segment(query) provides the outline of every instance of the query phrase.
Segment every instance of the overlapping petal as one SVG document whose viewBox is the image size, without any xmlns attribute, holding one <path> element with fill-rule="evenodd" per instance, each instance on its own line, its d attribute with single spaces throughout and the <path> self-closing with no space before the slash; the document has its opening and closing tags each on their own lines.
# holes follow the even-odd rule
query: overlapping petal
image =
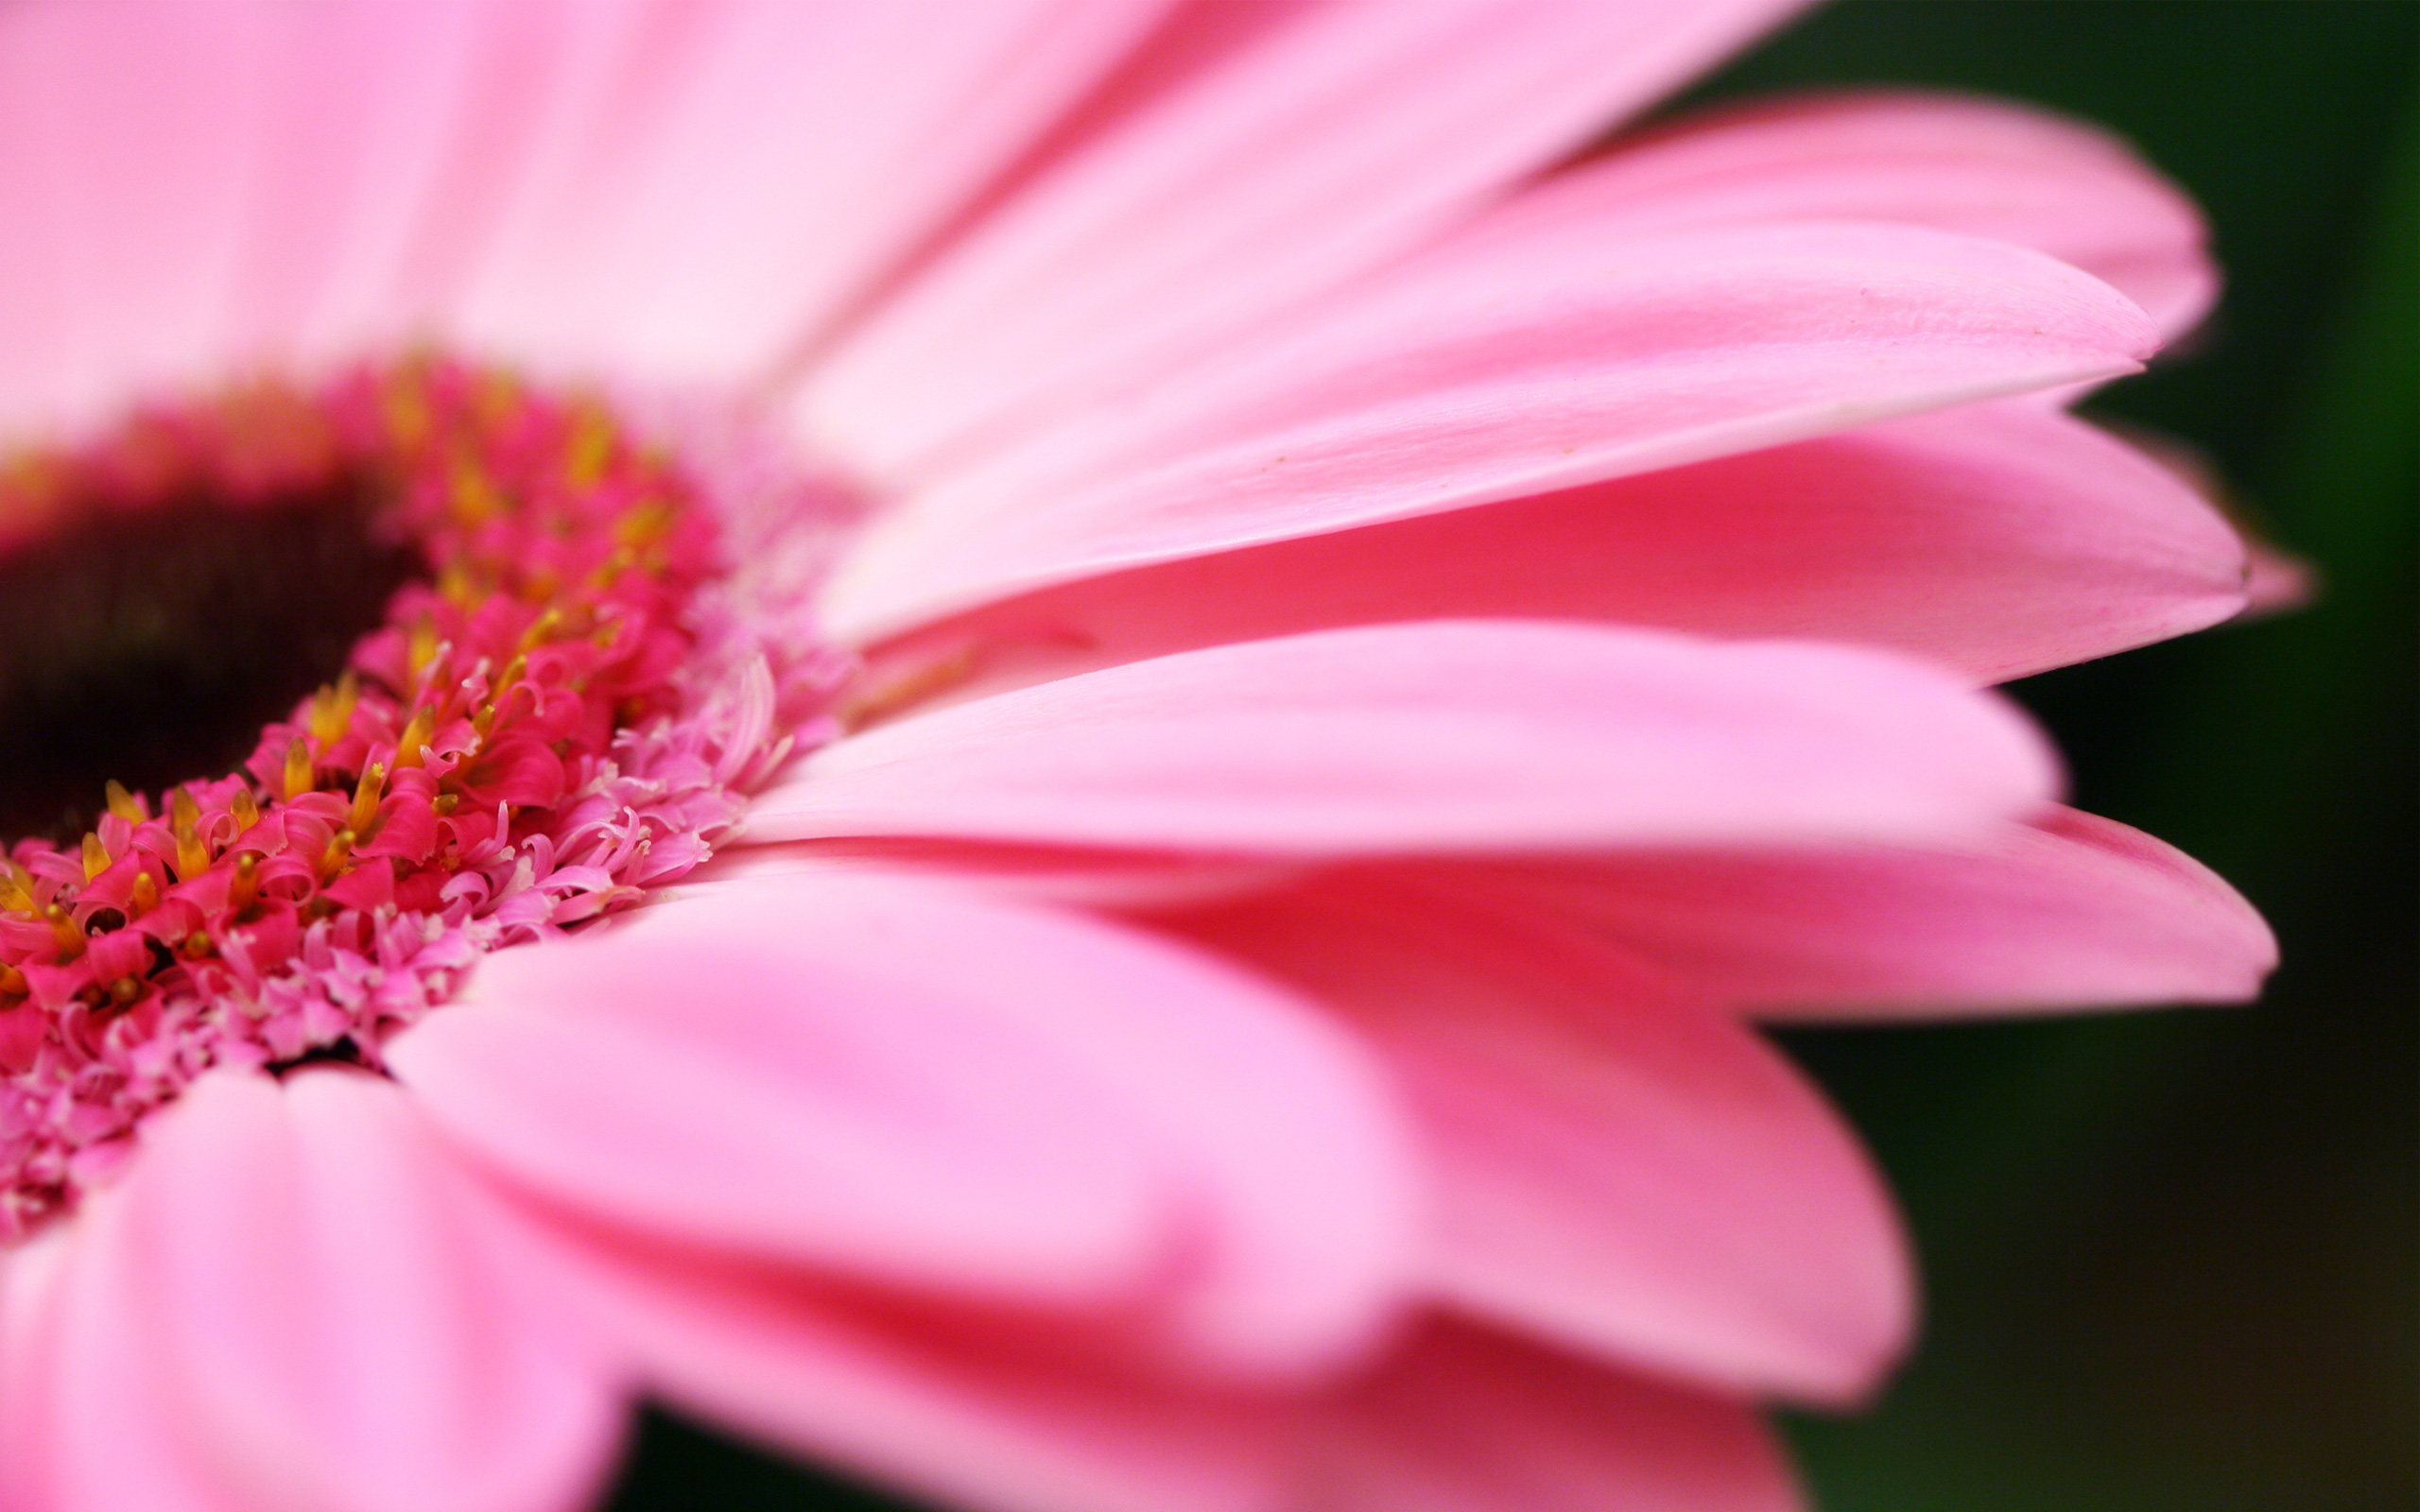
<svg viewBox="0 0 2420 1512">
<path fill-rule="evenodd" d="M 870 527 L 821 596 L 833 630 L 861 643 L 1015 592 L 1122 567 L 1466 507 L 1780 445 L 1904 414 L 2133 371 L 2158 338 L 2137 307 L 2103 284 L 2036 252 L 1926 229 L 1853 222 L 1749 225 L 1613 241 L 1561 223 L 1469 249 L 1446 247 L 1228 360 L 1105 406 L 925 491 Z"/>
<path fill-rule="evenodd" d="M 1434 869 L 1424 875 L 1365 870 L 1326 875 L 1278 894 L 1175 916 L 1174 926 L 1315 993 L 1372 1039 L 1409 1089 L 1433 1157 L 1441 1208 L 1429 1276 L 1442 1297 L 1508 1325 L 1608 1359 L 1684 1374 L 1736 1394 L 1782 1394 L 1837 1402 L 1862 1395 L 1905 1342 L 1912 1314 L 1910 1269 L 1887 1195 L 1846 1128 L 1779 1056 L 1707 1000 L 1677 988 L 1630 954 L 1493 897 L 1483 878 Z"/>
<path fill-rule="evenodd" d="M 951 696 L 1003 689 L 1177 650 L 1353 624 L 1483 615 L 1542 615 L 1660 626 L 1722 636 L 1800 635 L 1904 649 L 1996 682 L 2199 628 L 2239 611 L 2245 597 L 2245 546 L 2234 528 L 2173 472 L 2072 416 L 2031 404 L 1974 405 L 1873 425 L 1810 441 L 1525 499 L 1205 555 L 1086 578 L 1021 595 L 901 637 L 876 658 L 885 672 L 962 662 L 970 675 Z"/>
<path fill-rule="evenodd" d="M 1773 1017 L 1878 1018 L 2192 1002 L 2241 1002 L 2253 996 L 2277 958 L 2275 939 L 2251 904 L 2206 868 L 2152 836 L 2092 815 L 2061 810 L 1968 843 L 1919 848 L 1863 848 L 1828 853 L 1677 856 L 1508 868 L 1492 881 L 1507 897 L 1599 930 L 1710 994 Z"/>
<path fill-rule="evenodd" d="M 1649 0 L 1533 0 L 1512 7 L 1473 0 L 1208 3 L 1191 5 L 1110 91 L 1069 124 L 1062 156 L 816 369 L 804 391 L 802 423 L 818 449 L 890 481 L 998 439 L 1210 349 L 1437 232 L 1454 216 L 1585 142 L 1795 8 L 1796 0 L 1706 0 L 1678 8 Z"/>
<path fill-rule="evenodd" d="M 1370 627 L 1210 648 L 1087 674 L 882 725 L 815 752 L 751 811 L 757 840 L 868 835 L 929 835 L 1289 855 L 1579 850 L 1615 845 L 1757 844 L 1959 833 L 2044 802 L 2056 780 L 2040 739 L 2004 706 L 1927 667 L 1875 654 L 1793 642 L 1720 646 L 1666 634 L 1548 623 L 1471 621 Z"/>
<path fill-rule="evenodd" d="M 596 1221 L 707 1250 L 911 1286 L 1023 1301 L 1155 1310 L 1173 1349 L 1207 1365 L 1263 1371 L 1299 1368 L 1359 1346 L 1407 1284 L 1417 1184 L 1392 1104 L 1357 1045 L 1295 998 L 1209 959 L 1096 920 L 980 899 L 958 887 L 863 872 L 781 877 L 657 907 L 626 927 L 575 945 L 498 955 L 455 1007 L 395 1045 L 391 1061 L 441 1126 L 525 1191 Z"/>
<path fill-rule="evenodd" d="M 331 1070 L 278 1082 L 239 1071 L 207 1078 L 147 1130 L 142 1164 L 78 1221 L 38 1311 L 49 1337 L 11 1346 L 10 1385 L 29 1388 L 9 1413 L 10 1432 L 41 1438 L 33 1505 L 86 1512 L 144 1508 L 261 1512 L 399 1512 L 446 1505 L 469 1512 L 555 1512 L 579 1503 L 606 1469 L 620 1430 L 615 1384 L 515 1254 L 460 1200 L 455 1173 L 391 1083 Z"/>
</svg>

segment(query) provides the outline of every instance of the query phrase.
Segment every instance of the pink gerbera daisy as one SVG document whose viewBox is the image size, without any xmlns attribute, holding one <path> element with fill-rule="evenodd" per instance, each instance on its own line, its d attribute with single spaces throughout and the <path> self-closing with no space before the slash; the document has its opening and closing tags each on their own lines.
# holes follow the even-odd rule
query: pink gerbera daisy
<svg viewBox="0 0 2420 1512">
<path fill-rule="evenodd" d="M 2178 474 L 2066 413 L 2200 315 L 2214 286 L 2191 208 L 2118 146 L 2077 125 L 1979 100 L 1861 94 L 1693 118 L 1572 155 L 1788 11 L 1783 2 L 1052 0 L 817 6 L 767 4 L 17 6 L 0 23 L 0 811 L 15 833 L 0 878 L 0 1506 L 11 1512 L 543 1512 L 596 1492 L 637 1393 L 925 1496 L 1000 1512 L 1761 1512 L 1794 1501 L 1757 1404 L 1858 1400 L 1907 1338 L 1911 1283 L 1888 1201 L 1847 1131 L 1745 1021 L 2244 998 L 2272 963 L 2267 931 L 2222 882 L 2152 839 L 2057 806 L 2054 760 L 1991 682 L 2209 625 L 2243 604 L 2244 546 Z"/>
</svg>

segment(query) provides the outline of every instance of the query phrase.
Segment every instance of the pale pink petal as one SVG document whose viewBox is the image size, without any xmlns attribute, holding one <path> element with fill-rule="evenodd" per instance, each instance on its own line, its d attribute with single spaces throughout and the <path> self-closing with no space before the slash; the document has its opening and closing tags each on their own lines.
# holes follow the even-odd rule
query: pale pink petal
<svg viewBox="0 0 2420 1512">
<path fill-rule="evenodd" d="M 124 1182 L 77 1219 L 76 1262 L 60 1308 L 51 1415 L 60 1512 L 190 1505 L 256 1512 L 554 1512 L 580 1505 L 610 1466 L 619 1431 L 618 1393 L 539 1288 L 457 1195 L 464 1177 L 438 1152 L 390 1082 L 332 1070 L 278 1082 L 242 1072 L 207 1076 L 145 1126 L 143 1153 Z M 194 1500 L 153 1500 L 189 1487 Z"/>
<path fill-rule="evenodd" d="M 111 1194 L 89 1200 L 77 1219 L 12 1253 L 0 1286 L 0 1492 L 4 1512 L 258 1512 L 239 1496 L 209 1483 L 183 1435 L 155 1344 L 130 1302 L 143 1279 L 132 1269 L 121 1209 Z"/>
<path fill-rule="evenodd" d="M 249 180 L 263 146 L 250 102 L 265 60 L 264 28 L 255 13 L 203 7 L 22 6 L 0 11 L 0 201 L 9 208 L 0 226 L 0 433 L 17 438 L 33 426 L 90 424 L 139 388 L 220 376 L 225 352 L 214 342 L 238 250 Z"/>
<path fill-rule="evenodd" d="M 453 322 L 457 335 L 479 349 L 536 356 L 554 369 L 644 373 L 656 382 L 744 383 L 766 375 L 1051 125 L 1152 26 L 1167 0 L 987 0 L 978 4 L 741 1 L 711 7 L 670 3 L 624 9 L 618 33 L 566 100 Z"/>
<path fill-rule="evenodd" d="M 518 1185 L 599 1221 L 774 1262 L 845 1269 L 883 1281 L 1044 1301 L 1150 1302 L 1177 1350 L 1226 1368 L 1297 1370 L 1358 1345 L 1397 1297 L 1409 1258 L 1415 1180 L 1394 1108 L 1357 1045 L 1299 1001 L 1195 953 L 1078 915 L 982 900 L 962 889 L 864 871 L 774 876 L 652 908 L 624 928 L 489 959 L 460 1003 L 395 1044 L 391 1061 L 449 1131 Z"/>
<path fill-rule="evenodd" d="M 2120 141 L 2087 124 L 2013 104 L 1953 95 L 1875 92 L 1761 102 L 1688 118 L 1622 144 L 1599 160 L 1555 177 L 1483 216 L 1471 234 L 1509 234 L 1550 217 L 1582 220 L 1610 235 L 1725 222 L 1851 218 L 1900 221 L 2032 247 L 2099 276 L 2136 301 L 2171 335 L 2192 325 L 2214 298 L 2219 279 L 2206 252 L 2206 230 L 2191 201 Z"/>
<path fill-rule="evenodd" d="M 900 1307 L 816 1286 L 800 1277 L 737 1267 L 687 1252 L 624 1248 L 568 1234 L 563 1276 L 578 1279 L 579 1296 L 642 1367 L 648 1391 L 678 1406 L 788 1451 L 968 1512 L 1280 1512 L 1288 1425 L 1278 1401 L 1171 1383 L 1094 1357 L 1098 1344 L 1069 1322 Z"/>
<path fill-rule="evenodd" d="M 2113 821 L 2066 810 L 1969 844 L 1825 853 L 1614 859 L 1530 868 L 1497 881 L 1536 908 L 1589 923 L 1709 993 L 1772 1017 L 1848 1019 L 2251 999 L 2276 960 L 2275 939 L 2256 911 L 2217 875 L 2169 845 Z"/>
<path fill-rule="evenodd" d="M 1609 1359 L 1681 1374 L 1726 1390 L 1841 1403 L 1862 1396 L 1905 1343 L 1912 1319 L 1912 1285 L 1904 1243 L 1880 1181 L 1838 1117 L 1779 1055 L 1707 1001 L 1676 989 L 1637 959 L 1565 924 L 1526 918 L 1519 895 L 1499 902 L 1480 880 L 1346 872 L 1256 901 L 1177 917 L 1175 927 L 1312 992 L 1359 1027 L 1392 1063 L 1416 1107 L 1435 1163 L 1440 1218 L 1429 1277 L 1442 1297 L 1500 1322 Z"/>
<path fill-rule="evenodd" d="M 1745 1405 L 1559 1357 L 1506 1336 L 1440 1322 L 1329 1413 L 1318 1442 L 1323 1472 L 1321 1492 L 1305 1499 L 1302 1512 L 1793 1512 L 1803 1504 L 1770 1434 Z"/>
<path fill-rule="evenodd" d="M 1288 855 L 1582 850 L 1613 845 L 1755 844 L 1963 833 L 2047 799 L 2056 780 L 2042 741 L 2005 706 L 1932 669 L 1877 654 L 1799 643 L 1708 644 L 1659 632 L 1511 621 L 1449 621 L 1346 629 L 1187 652 L 1012 692 L 874 728 L 816 751 L 751 810 L 749 833 L 759 841 L 860 835 L 928 835 Z"/>
<path fill-rule="evenodd" d="M 1579 146 L 1795 9 L 1793 0 L 1530 0 L 1509 6 L 1485 0 L 1355 0 L 1245 6 L 1215 0 L 1194 5 L 1080 125 L 1085 139 L 932 268 L 813 376 L 800 414 L 820 449 L 892 479 L 936 458 L 1177 363 L 1422 240 L 1476 202 Z"/>
<path fill-rule="evenodd" d="M 1855 223 L 1726 227 L 1616 242 L 1560 222 L 1465 249 L 1448 246 L 1233 356 L 1087 415 L 943 482 L 876 523 L 836 573 L 822 604 L 835 631 L 861 643 L 1011 593 L 1112 569 L 1477 505 L 1797 441 L 1904 414 L 2133 370 L 2158 342 L 2142 312 L 2105 284 L 2036 252 L 1920 228 Z"/>
<path fill-rule="evenodd" d="M 1991 404 L 1903 419 L 1798 444 L 1536 497 L 1178 560 L 1067 583 L 970 612 L 881 648 L 875 673 L 952 662 L 972 668 L 954 698 L 1199 646 L 1357 623 L 1476 615 L 1529 615 L 1611 620 L 1723 635 L 1798 635 L 1908 650 L 1993 682 L 2165 638 L 2227 618 L 2244 602 L 2245 545 L 2221 516 L 2171 472 L 2073 417 L 2030 404 Z"/>
</svg>

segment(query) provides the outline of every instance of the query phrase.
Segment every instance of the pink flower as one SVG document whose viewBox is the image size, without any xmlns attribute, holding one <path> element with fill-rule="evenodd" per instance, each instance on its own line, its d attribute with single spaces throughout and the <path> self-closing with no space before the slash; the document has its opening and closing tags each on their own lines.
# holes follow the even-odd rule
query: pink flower
<svg viewBox="0 0 2420 1512">
<path fill-rule="evenodd" d="M 931 7 L 19 6 L 0 27 L 0 429 L 29 446 L 0 491 L 0 569 L 130 540 L 253 564 L 302 520 L 374 498 L 366 546 L 421 559 L 334 682 L 266 727 L 238 772 L 112 795 L 85 839 L 16 845 L 0 899 L 0 1507 L 11 1512 L 540 1512 L 594 1492 L 638 1391 L 925 1496 L 1011 1512 L 1787 1507 L 1794 1497 L 1754 1404 L 1859 1400 L 1907 1339 L 1911 1285 L 1889 1203 L 1846 1129 L 1744 1018 L 1873 1017 L 2248 997 L 2273 959 L 2262 924 L 2219 879 L 2147 836 L 2057 807 L 2053 759 L 1990 682 L 2201 627 L 2242 606 L 2245 548 L 2179 476 L 2065 412 L 2199 316 L 2214 287 L 2191 208 L 2106 138 L 2005 105 L 1885 94 L 1795 101 L 1663 127 L 1573 165 L 1571 155 L 1777 18 L 1786 4 L 998 1 Z M 10 644 L 0 696 L 70 644 Z"/>
</svg>

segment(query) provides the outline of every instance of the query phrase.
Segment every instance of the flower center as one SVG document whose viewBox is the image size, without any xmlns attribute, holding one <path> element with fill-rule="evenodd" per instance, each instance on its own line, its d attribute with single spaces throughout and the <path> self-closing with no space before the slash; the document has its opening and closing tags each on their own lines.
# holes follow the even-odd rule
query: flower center
<svg viewBox="0 0 2420 1512">
<path fill-rule="evenodd" d="M 136 1122 L 214 1064 L 268 1067 L 332 1055 L 376 1065 L 384 1040 L 450 994 L 481 951 L 577 927 L 702 861 L 828 686 L 830 668 L 722 602 L 716 520 L 695 481 L 660 450 L 638 443 L 596 400 L 535 391 L 498 372 L 424 359 L 354 373 L 315 391 L 259 384 L 180 409 L 147 412 L 85 450 L 30 455 L 0 467 L 0 815 L 22 835 L 0 860 L 0 1243 L 63 1211 L 125 1151 Z"/>
</svg>

